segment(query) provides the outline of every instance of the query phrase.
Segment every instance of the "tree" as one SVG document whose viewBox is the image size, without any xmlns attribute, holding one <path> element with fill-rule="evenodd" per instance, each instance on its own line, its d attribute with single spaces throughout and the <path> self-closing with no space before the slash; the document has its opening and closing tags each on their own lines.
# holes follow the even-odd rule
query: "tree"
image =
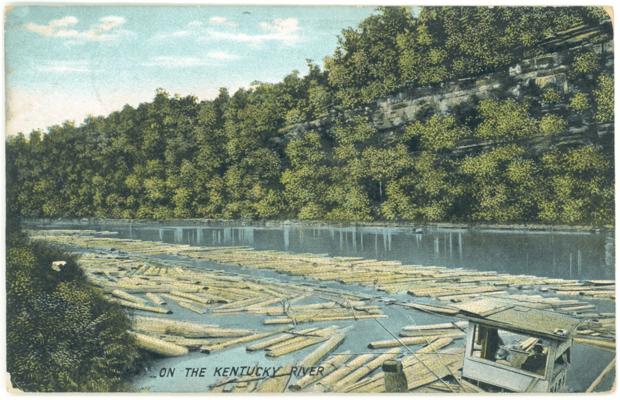
<svg viewBox="0 0 620 400">
<path fill-rule="evenodd" d="M 520 103 L 513 99 L 499 100 L 487 99 L 481 101 L 478 108 L 480 116 L 483 120 L 477 127 L 475 132 L 476 136 L 485 139 L 511 139 L 532 136 L 538 134 L 538 125 L 534 118 L 530 116 L 528 108 L 525 103 Z"/>
</svg>

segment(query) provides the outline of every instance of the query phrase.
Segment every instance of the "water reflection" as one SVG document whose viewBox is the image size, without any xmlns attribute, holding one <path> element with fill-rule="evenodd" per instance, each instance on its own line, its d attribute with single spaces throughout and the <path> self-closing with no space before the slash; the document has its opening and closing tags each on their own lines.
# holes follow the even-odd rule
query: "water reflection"
<svg viewBox="0 0 620 400">
<path fill-rule="evenodd" d="M 348 256 L 358 256 L 386 260 L 399 260 L 406 264 L 433 265 L 468 268 L 574 279 L 609 279 L 614 277 L 614 242 L 612 234 L 598 233 L 561 233 L 505 231 L 487 231 L 456 229 L 448 230 L 426 230 L 422 234 L 408 228 L 370 227 L 307 227 L 296 225 L 285 225 L 281 227 L 241 226 L 155 226 L 133 224 L 121 227 L 114 225 L 100 228 L 119 231 L 122 237 L 206 246 L 250 246 L 257 249 L 266 249 Z"/>
</svg>

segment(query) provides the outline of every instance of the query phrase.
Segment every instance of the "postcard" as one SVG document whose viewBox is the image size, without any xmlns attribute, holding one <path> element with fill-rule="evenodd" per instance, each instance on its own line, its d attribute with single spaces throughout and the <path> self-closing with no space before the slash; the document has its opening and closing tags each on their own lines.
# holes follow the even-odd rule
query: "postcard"
<svg viewBox="0 0 620 400">
<path fill-rule="evenodd" d="M 310 5 L 12 4 L 5 8 L 6 156 L 6 378 L 11 392 L 246 393 L 349 393 L 471 394 L 611 392 L 615 390 L 614 52 L 612 7 L 592 6 L 439 6 L 422 3 L 399 6 Z"/>
</svg>

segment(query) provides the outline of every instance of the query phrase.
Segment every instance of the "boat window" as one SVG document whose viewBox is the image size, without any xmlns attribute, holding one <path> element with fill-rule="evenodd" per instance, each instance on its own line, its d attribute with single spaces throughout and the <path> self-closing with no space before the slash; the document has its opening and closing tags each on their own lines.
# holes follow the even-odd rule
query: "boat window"
<svg viewBox="0 0 620 400">
<path fill-rule="evenodd" d="M 480 358 L 500 364 L 524 370 L 539 375 L 544 376 L 549 350 L 549 344 L 546 340 L 515 333 L 491 327 L 487 327 L 483 325 L 475 325 L 474 340 L 470 356 Z"/>
</svg>

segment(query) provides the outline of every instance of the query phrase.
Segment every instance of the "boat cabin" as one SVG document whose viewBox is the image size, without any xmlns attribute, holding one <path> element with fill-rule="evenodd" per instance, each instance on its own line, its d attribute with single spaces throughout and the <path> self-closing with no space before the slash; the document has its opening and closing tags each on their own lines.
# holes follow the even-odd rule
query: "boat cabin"
<svg viewBox="0 0 620 400">
<path fill-rule="evenodd" d="M 461 310 L 458 316 L 468 321 L 462 377 L 498 391 L 521 392 L 564 392 L 567 372 L 570 364 L 570 353 L 573 335 L 578 325 L 578 320 L 559 313 L 512 304 L 486 300 L 482 300 L 458 306 Z"/>
</svg>

